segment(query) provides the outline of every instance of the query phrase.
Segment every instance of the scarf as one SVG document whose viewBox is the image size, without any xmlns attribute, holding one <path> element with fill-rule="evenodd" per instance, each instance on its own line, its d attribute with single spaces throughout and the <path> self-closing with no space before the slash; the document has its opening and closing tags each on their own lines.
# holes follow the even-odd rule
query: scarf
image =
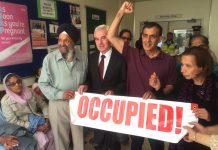
<svg viewBox="0 0 218 150">
<path fill-rule="evenodd" d="M 26 105 L 28 101 L 32 98 L 32 92 L 28 89 L 30 88 L 26 87 L 22 82 L 22 94 L 20 95 L 18 95 L 10 90 L 7 86 L 6 84 L 6 80 L 9 75 L 13 74 L 14 73 L 10 73 L 6 75 L 3 80 L 3 84 L 6 91 L 6 93 L 10 98 L 11 100 L 18 103 L 22 105 Z"/>
</svg>

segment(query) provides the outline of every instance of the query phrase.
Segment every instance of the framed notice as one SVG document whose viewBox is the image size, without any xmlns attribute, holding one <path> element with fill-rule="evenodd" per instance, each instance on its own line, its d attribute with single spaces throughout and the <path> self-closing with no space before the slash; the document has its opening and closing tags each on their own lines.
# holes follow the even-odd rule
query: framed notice
<svg viewBox="0 0 218 150">
<path fill-rule="evenodd" d="M 38 16 L 40 18 L 46 19 L 50 19 L 57 20 L 57 10 L 56 1 L 52 0 L 37 0 Z"/>
<path fill-rule="evenodd" d="M 97 26 L 102 24 L 106 24 L 106 11 L 93 8 L 89 7 L 86 7 L 86 21 L 87 25 L 86 23 L 87 29 L 87 39 L 88 53 L 89 55 L 94 52 L 97 51 L 96 46 L 95 48 L 94 34 L 93 36 L 94 31 Z"/>
<path fill-rule="evenodd" d="M 27 7 L 24 5 L 9 3 L 4 2 L 0 2 L 0 66 L 8 66 L 12 65 L 28 63 L 32 62 L 32 53 L 30 39 L 29 35 L 29 31 L 28 16 Z"/>
<path fill-rule="evenodd" d="M 47 38 L 46 23 L 45 21 L 35 20 L 30 20 L 31 33 L 32 41 L 32 45 L 33 49 L 39 49 L 46 48 L 48 46 L 47 42 Z"/>
</svg>

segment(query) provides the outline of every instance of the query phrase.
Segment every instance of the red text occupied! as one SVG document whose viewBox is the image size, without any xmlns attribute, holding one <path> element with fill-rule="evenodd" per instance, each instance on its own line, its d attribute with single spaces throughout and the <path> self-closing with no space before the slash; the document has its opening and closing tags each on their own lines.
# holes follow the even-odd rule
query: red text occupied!
<svg viewBox="0 0 218 150">
<path fill-rule="evenodd" d="M 112 122 L 116 124 L 120 124 L 124 123 L 127 126 L 131 126 L 132 117 L 137 117 L 138 123 L 137 122 L 138 128 L 145 128 L 149 130 L 155 130 L 163 132 L 172 132 L 173 128 L 174 119 L 174 115 L 176 115 L 176 119 L 175 124 L 176 122 L 175 134 L 180 134 L 181 132 L 183 109 L 184 108 L 176 106 L 176 110 L 172 106 L 147 102 L 142 102 L 138 103 L 133 101 L 120 100 L 116 100 L 114 101 L 108 98 L 102 100 L 98 97 L 94 97 L 90 99 L 86 96 L 82 96 L 80 99 L 78 109 L 78 117 L 83 118 L 87 117 L 92 120 L 100 119 L 103 122 L 107 122 L 111 120 L 112 120 Z M 155 121 L 153 120 L 157 120 L 158 124 L 152 123 Z M 156 114 L 159 113 L 159 115 Z"/>
</svg>

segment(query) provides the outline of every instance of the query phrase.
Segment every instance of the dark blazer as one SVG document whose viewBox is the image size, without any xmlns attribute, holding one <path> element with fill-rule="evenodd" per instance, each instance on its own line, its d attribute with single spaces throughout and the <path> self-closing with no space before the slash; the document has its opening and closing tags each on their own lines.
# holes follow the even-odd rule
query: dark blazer
<svg viewBox="0 0 218 150">
<path fill-rule="evenodd" d="M 101 80 L 99 74 L 98 69 L 99 55 L 99 51 L 94 53 L 90 55 L 89 59 L 88 68 L 88 73 L 86 83 L 89 87 L 89 92 L 93 93 L 104 94 L 106 91 L 111 90 L 114 92 L 114 95 L 125 95 L 126 93 L 127 72 L 127 68 L 126 63 L 124 59 L 121 54 L 116 51 L 116 50 L 112 49 L 111 57 L 103 80 Z M 112 146 L 114 142 L 122 142 L 126 140 L 128 140 L 128 135 L 125 135 L 107 131 L 94 129 L 94 143 L 97 145 L 101 145 L 104 147 L 109 147 L 113 150 Z M 102 147 L 101 147 L 97 149 L 102 149 Z"/>
<path fill-rule="evenodd" d="M 99 52 L 96 52 L 90 55 L 89 59 L 88 68 L 88 73 L 86 83 L 88 84 L 89 88 L 89 92 L 93 93 L 104 94 L 106 91 L 111 90 L 113 91 L 115 95 L 125 95 L 126 93 L 127 72 L 126 62 L 125 61 L 121 54 L 116 51 L 117 50 L 112 49 L 112 53 L 109 62 L 104 78 L 101 82 L 101 80 L 99 76 L 98 68 Z"/>
</svg>

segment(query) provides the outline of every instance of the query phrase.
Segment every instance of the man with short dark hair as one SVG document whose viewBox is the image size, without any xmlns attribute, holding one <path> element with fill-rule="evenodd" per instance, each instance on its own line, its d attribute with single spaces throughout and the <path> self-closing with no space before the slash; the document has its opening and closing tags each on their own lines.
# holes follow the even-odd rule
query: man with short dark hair
<svg viewBox="0 0 218 150">
<path fill-rule="evenodd" d="M 129 2 L 124 2 L 115 17 L 110 27 L 108 32 L 107 37 L 114 47 L 122 54 L 125 59 L 127 63 L 128 68 L 127 77 L 127 94 L 130 96 L 141 97 L 144 99 L 154 98 L 157 99 L 162 99 L 169 94 L 173 90 L 173 86 L 176 80 L 176 63 L 174 58 L 164 53 L 158 49 L 157 44 L 161 41 L 162 37 L 162 27 L 158 24 L 154 22 L 147 22 L 144 27 L 142 31 L 142 41 L 143 49 L 140 50 L 136 48 L 131 47 L 127 44 L 120 38 L 116 35 L 121 21 L 124 14 L 131 13 L 133 12 L 133 4 Z M 131 136 L 132 140 L 131 149 L 134 150 L 141 150 L 145 138 L 135 136 Z M 149 140 L 152 150 L 164 150 L 164 142 L 151 139 Z"/>
<path fill-rule="evenodd" d="M 78 88 L 80 84 L 84 82 L 85 78 L 86 78 L 87 66 L 88 61 L 86 56 L 81 51 L 74 48 L 76 43 L 79 38 L 79 33 L 75 26 L 71 24 L 63 24 L 59 26 L 57 31 L 58 37 L 58 43 L 59 49 L 56 50 L 50 53 L 44 58 L 43 65 L 40 77 L 38 82 L 41 90 L 45 96 L 49 99 L 49 117 L 51 124 L 52 130 L 54 135 L 56 150 L 68 150 L 70 142 L 69 135 L 70 131 L 71 131 L 73 142 L 73 150 L 84 150 L 83 134 L 83 130 L 81 126 L 72 125 L 70 119 L 69 100 L 73 99 L 75 95 L 75 92 Z"/>
<path fill-rule="evenodd" d="M 122 29 L 119 34 L 119 37 L 123 39 L 123 41 L 129 44 L 130 44 L 130 43 L 132 39 L 132 34 L 130 30 L 126 29 Z"/>
</svg>

